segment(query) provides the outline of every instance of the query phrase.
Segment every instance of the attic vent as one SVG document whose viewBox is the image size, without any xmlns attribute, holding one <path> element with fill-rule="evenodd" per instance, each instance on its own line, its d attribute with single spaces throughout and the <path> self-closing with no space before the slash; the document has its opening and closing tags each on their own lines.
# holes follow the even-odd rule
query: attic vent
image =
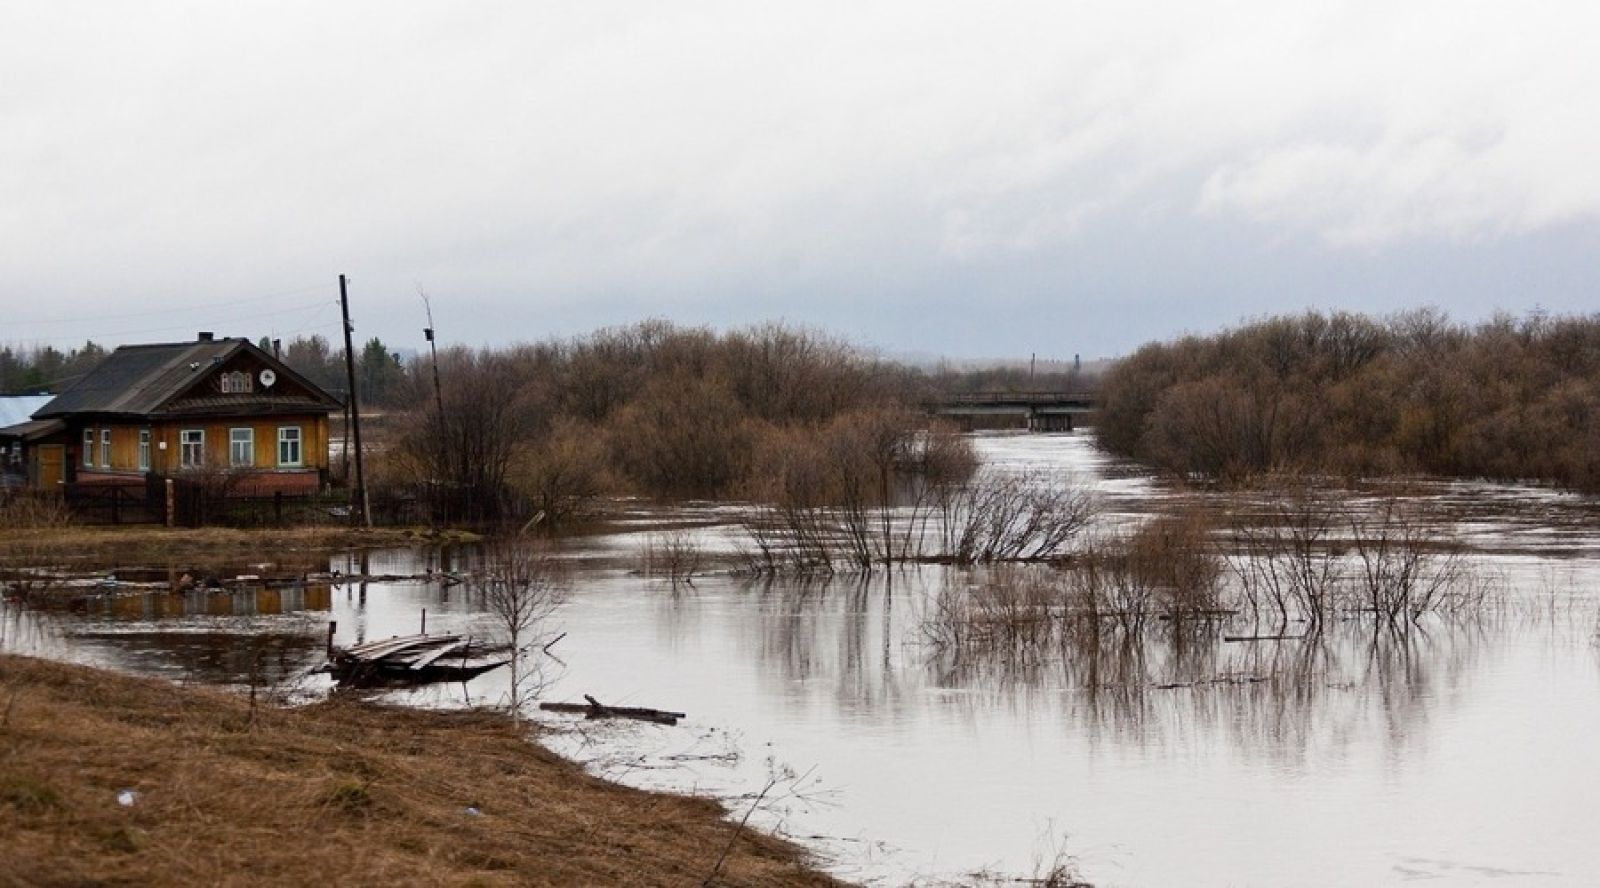
<svg viewBox="0 0 1600 888">
<path fill-rule="evenodd" d="M 253 389 L 253 380 L 250 374 L 242 371 L 236 371 L 222 374 L 220 382 L 220 388 L 223 393 L 250 393 Z"/>
</svg>

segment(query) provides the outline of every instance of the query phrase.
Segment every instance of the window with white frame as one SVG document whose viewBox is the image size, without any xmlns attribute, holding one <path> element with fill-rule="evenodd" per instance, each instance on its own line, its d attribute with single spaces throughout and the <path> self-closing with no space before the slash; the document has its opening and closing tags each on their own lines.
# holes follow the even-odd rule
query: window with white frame
<svg viewBox="0 0 1600 888">
<path fill-rule="evenodd" d="M 199 468 L 204 466 L 204 460 L 205 434 L 203 429 L 185 429 L 180 432 L 180 467 L 185 468 Z"/>
<path fill-rule="evenodd" d="M 100 465 L 104 468 L 109 468 L 111 464 L 111 444 L 112 432 L 110 428 L 102 428 L 100 434 Z"/>
<path fill-rule="evenodd" d="M 81 460 L 84 468 L 92 468 L 94 464 L 94 453 L 95 431 L 91 428 L 86 428 L 83 432 L 83 436 Z"/>
<path fill-rule="evenodd" d="M 297 426 L 287 426 L 278 428 L 278 465 L 288 467 L 302 466 L 302 447 L 301 428 Z"/>
<path fill-rule="evenodd" d="M 138 434 L 137 468 L 142 472 L 147 472 L 150 468 L 150 453 L 151 431 L 147 429 L 141 429 Z"/>
<path fill-rule="evenodd" d="M 230 465 L 234 467 L 246 467 L 254 465 L 254 445 L 252 428 L 231 428 L 229 433 L 230 447 Z"/>
</svg>

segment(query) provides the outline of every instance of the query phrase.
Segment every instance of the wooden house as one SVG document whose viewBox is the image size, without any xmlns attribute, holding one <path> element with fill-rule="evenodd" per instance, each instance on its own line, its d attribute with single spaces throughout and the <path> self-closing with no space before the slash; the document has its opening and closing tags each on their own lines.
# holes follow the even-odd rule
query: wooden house
<svg viewBox="0 0 1600 888">
<path fill-rule="evenodd" d="M 21 443 L 30 486 L 52 490 L 61 484 L 133 483 L 149 475 L 223 479 L 230 488 L 255 495 L 316 493 L 326 484 L 328 465 L 328 416 L 341 407 L 340 401 L 244 338 L 217 338 L 202 332 L 195 341 L 119 347 L 94 369 L 33 413 L 30 421 L 0 429 L 0 435 Z"/>
</svg>

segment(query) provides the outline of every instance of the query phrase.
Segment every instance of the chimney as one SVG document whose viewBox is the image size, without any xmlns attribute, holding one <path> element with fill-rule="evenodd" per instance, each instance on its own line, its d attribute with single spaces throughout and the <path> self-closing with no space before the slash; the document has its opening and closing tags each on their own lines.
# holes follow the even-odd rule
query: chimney
<svg viewBox="0 0 1600 888">
<path fill-rule="evenodd" d="M 212 342 L 214 339 L 214 334 L 210 331 L 200 331 L 197 337 L 199 342 Z"/>
</svg>

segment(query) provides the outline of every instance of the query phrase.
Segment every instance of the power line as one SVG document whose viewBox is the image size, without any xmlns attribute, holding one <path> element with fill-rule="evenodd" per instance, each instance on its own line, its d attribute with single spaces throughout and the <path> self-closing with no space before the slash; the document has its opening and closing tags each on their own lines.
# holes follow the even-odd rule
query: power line
<svg viewBox="0 0 1600 888">
<path fill-rule="evenodd" d="M 152 328 L 95 333 L 87 335 L 77 334 L 54 337 L 40 337 L 18 341 L 34 345 L 99 340 L 112 341 L 135 336 L 176 331 L 193 331 L 195 324 L 189 323 Z M 231 315 L 227 318 L 230 325 L 238 322 L 297 313 L 308 314 L 312 309 L 332 307 L 337 302 L 319 301 L 272 311 L 240 315 Z M 337 325 L 337 321 L 311 328 L 320 329 Z"/>
</svg>

